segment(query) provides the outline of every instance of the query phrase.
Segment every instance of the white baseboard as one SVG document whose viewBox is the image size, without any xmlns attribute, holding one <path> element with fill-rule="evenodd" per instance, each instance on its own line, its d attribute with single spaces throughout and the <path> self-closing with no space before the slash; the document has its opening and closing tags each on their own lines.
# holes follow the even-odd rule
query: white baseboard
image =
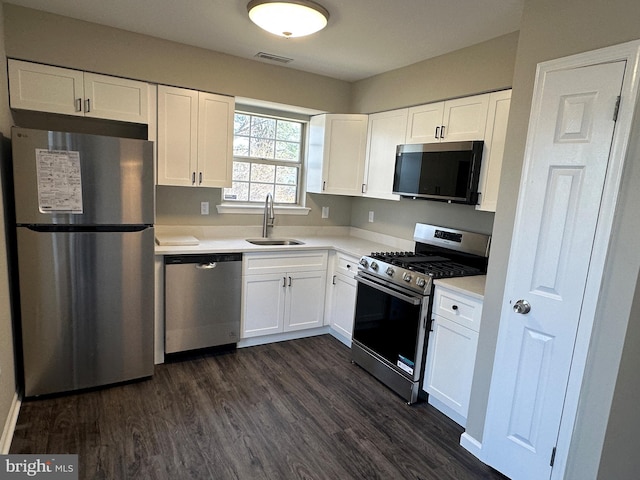
<svg viewBox="0 0 640 480">
<path fill-rule="evenodd" d="M 300 330 L 289 332 L 241 339 L 237 344 L 237 348 L 242 348 L 255 346 L 278 342 L 298 339 L 325 334 L 329 333 L 329 327 L 327 326 L 320 327 L 306 330 Z"/>
<path fill-rule="evenodd" d="M 461 437 L 460 441 L 460 445 L 480 460 L 484 462 L 482 454 L 482 444 L 477 440 L 471 436 L 466 432 L 464 432 Z"/>
<path fill-rule="evenodd" d="M 19 413 L 21 401 L 17 391 L 14 395 L 13 401 L 3 428 L 2 435 L 0 438 L 0 454 L 8 454 L 9 452 Z"/>
</svg>

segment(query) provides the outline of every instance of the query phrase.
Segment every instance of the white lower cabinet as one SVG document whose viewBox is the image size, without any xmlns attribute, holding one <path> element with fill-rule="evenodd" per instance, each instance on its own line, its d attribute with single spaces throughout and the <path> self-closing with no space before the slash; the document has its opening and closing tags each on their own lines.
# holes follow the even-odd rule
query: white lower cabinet
<svg viewBox="0 0 640 480">
<path fill-rule="evenodd" d="M 334 253 L 330 263 L 331 267 L 327 289 L 327 300 L 325 320 L 325 324 L 330 326 L 330 333 L 346 345 L 351 346 L 355 308 L 357 283 L 354 277 L 357 272 L 358 258 L 341 253 Z"/>
<path fill-rule="evenodd" d="M 306 251 L 302 252 L 247 253 L 243 255 L 242 330 L 242 338 L 248 338 L 313 328 L 322 326 L 324 321 L 324 311 L 327 259 L 327 251 Z"/>
<path fill-rule="evenodd" d="M 429 394 L 428 402 L 464 427 L 466 423 L 477 348 L 479 325 L 482 308 L 482 300 L 440 286 L 435 287 L 431 331 L 429 335 L 426 365 L 423 386 L 423 390 Z"/>
</svg>

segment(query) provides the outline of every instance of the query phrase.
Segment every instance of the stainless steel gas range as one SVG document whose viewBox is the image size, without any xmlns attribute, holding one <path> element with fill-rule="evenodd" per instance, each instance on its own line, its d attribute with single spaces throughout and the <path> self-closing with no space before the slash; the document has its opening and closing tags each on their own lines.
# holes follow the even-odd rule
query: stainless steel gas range
<svg viewBox="0 0 640 480">
<path fill-rule="evenodd" d="M 376 252 L 361 258 L 357 277 L 357 290 L 352 349 L 352 360 L 377 378 L 411 404 L 417 401 L 426 352 L 426 343 L 431 314 L 431 301 L 434 279 L 486 274 L 486 270 L 491 236 L 425 224 L 416 224 L 414 234 L 415 252 Z"/>
</svg>

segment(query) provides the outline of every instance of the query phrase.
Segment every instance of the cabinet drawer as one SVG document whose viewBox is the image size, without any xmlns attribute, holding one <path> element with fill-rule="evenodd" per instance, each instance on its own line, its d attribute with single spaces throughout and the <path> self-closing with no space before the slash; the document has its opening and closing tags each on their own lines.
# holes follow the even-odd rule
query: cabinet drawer
<svg viewBox="0 0 640 480">
<path fill-rule="evenodd" d="M 340 253 L 338 253 L 336 259 L 335 269 L 335 273 L 345 275 L 352 278 L 357 274 L 358 268 L 358 259 L 352 256 Z"/>
<path fill-rule="evenodd" d="M 277 252 L 245 253 L 243 256 L 243 275 L 263 274 L 272 273 L 320 270 L 326 270 L 328 254 L 327 250 L 319 250 L 315 251 L 305 251 Z"/>
<path fill-rule="evenodd" d="M 479 329 L 482 311 L 482 301 L 473 297 L 449 290 L 440 286 L 436 286 L 434 295 L 433 314 L 442 316 L 477 332 Z"/>
</svg>

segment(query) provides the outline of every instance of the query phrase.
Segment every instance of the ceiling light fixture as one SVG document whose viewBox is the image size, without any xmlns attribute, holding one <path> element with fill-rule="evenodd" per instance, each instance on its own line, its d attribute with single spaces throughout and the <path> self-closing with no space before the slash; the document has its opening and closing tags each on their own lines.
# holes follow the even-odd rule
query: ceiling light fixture
<svg viewBox="0 0 640 480">
<path fill-rule="evenodd" d="M 288 38 L 306 36 L 321 30 L 328 24 L 329 13 L 324 7 L 310 0 L 253 0 L 248 3 L 247 8 L 250 19 L 261 28 L 271 33 Z"/>
</svg>

